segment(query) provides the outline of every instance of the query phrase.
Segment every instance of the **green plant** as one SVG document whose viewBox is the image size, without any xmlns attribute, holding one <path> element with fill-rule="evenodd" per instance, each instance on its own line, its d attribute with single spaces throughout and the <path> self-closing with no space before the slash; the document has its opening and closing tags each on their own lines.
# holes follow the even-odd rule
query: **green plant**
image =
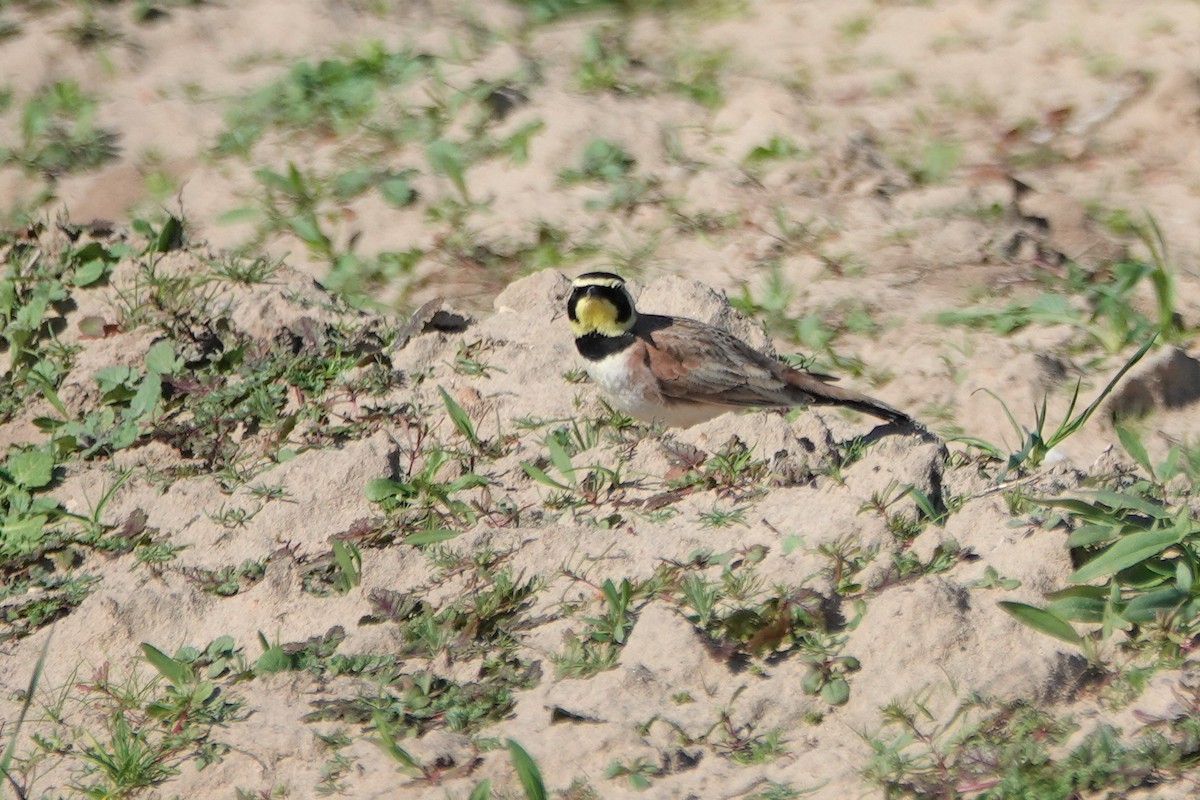
<svg viewBox="0 0 1200 800">
<path fill-rule="evenodd" d="M 447 451 L 439 449 L 426 454 L 421 469 L 412 472 L 403 479 L 377 478 L 369 481 L 364 490 L 368 500 L 380 504 L 381 509 L 387 513 L 401 513 L 416 532 L 409 535 L 405 541 L 410 544 L 427 544 L 451 537 L 472 524 L 476 518 L 476 513 L 468 503 L 456 497 L 460 492 L 487 484 L 487 479 L 469 471 L 449 480 L 442 480 L 437 476 L 453 455 Z"/>
<path fill-rule="evenodd" d="M 670 89 L 684 96 L 709 110 L 714 110 L 720 107 L 724 100 L 724 95 L 721 86 L 721 73 L 729 59 L 729 51 L 724 49 L 704 50 L 687 48 L 673 55 L 669 67 L 671 75 L 668 84 Z"/>
<path fill-rule="evenodd" d="M 248 155 L 251 148 L 268 130 L 277 129 L 286 132 L 312 131 L 317 134 L 345 134 L 368 120 L 377 109 L 380 95 L 413 81 L 426 73 L 431 59 L 406 49 L 389 50 L 379 41 L 365 46 L 360 53 L 348 59 L 327 59 L 315 64 L 305 61 L 294 64 L 283 78 L 242 98 L 230 107 L 226 115 L 227 129 L 217 138 L 217 153 Z"/>
<path fill-rule="evenodd" d="M 1167 650 L 1189 649 L 1191 640 L 1200 633 L 1195 621 L 1200 615 L 1200 583 L 1195 579 L 1200 566 L 1200 528 L 1193 521 L 1185 503 L 1173 507 L 1138 493 L 1101 490 L 1074 498 L 1052 498 L 1035 500 L 1038 504 L 1061 511 L 1074 527 L 1066 541 L 1078 566 L 1069 579 L 1075 585 L 1049 594 L 1044 609 L 1013 601 L 1000 606 L 1030 627 L 1083 647 L 1087 640 L 1078 634 L 1071 623 L 1100 625 L 1092 634 L 1103 639 L 1120 629 L 1133 636 L 1138 628 Z"/>
<path fill-rule="evenodd" d="M 794 160 L 807 157 L 809 153 L 790 138 L 780 134 L 774 134 L 763 143 L 752 148 L 743 156 L 742 161 L 745 168 L 753 174 L 759 174 L 769 165 L 773 162 Z"/>
<path fill-rule="evenodd" d="M 939 725 L 936 716 L 919 700 L 893 703 L 883 709 L 884 726 L 879 733 L 866 737 L 873 753 L 863 775 L 893 798 L 956 797 L 968 792 L 982 800 L 1028 799 L 1047 800 L 1100 793 L 1104 796 L 1124 796 L 1130 791 L 1172 780 L 1195 764 L 1200 755 L 1196 742 L 1197 727 L 1191 697 L 1183 696 L 1190 709 L 1180 716 L 1161 720 L 1131 737 L 1103 723 L 1081 737 L 1069 738 L 1078 727 L 1072 720 L 1056 718 L 1049 711 L 1022 703 L 1000 704 L 976 697 L 965 702 L 948 722 Z"/>
<path fill-rule="evenodd" d="M 597 617 L 584 617 L 583 621 L 587 626 L 582 633 L 573 634 L 568 640 L 566 650 L 555 659 L 560 673 L 574 677 L 584 677 L 609 668 L 614 664 L 618 654 L 634 624 L 635 614 L 631 607 L 636 591 L 635 586 L 627 579 L 623 579 L 619 585 L 607 578 L 599 588 L 605 603 L 604 615 Z"/>
<path fill-rule="evenodd" d="M 1155 219 L 1148 215 L 1144 223 L 1130 225 L 1151 256 L 1148 261 L 1132 258 L 1122 259 L 1092 271 L 1075 262 L 1067 262 L 1061 272 L 1045 273 L 1041 278 L 1051 289 L 1028 300 L 1014 300 L 1002 308 L 976 308 L 938 313 L 938 323 L 988 329 L 1006 334 L 1028 325 L 1070 324 L 1109 353 L 1114 353 L 1136 342 L 1157 336 L 1166 341 L 1178 341 L 1183 331 L 1175 309 L 1177 302 L 1164 236 Z M 1139 309 L 1133 297 L 1143 283 L 1149 283 L 1154 296 L 1155 312 L 1149 317 Z"/>
<path fill-rule="evenodd" d="M 516 741 L 510 738 L 506 743 L 512 763 L 520 781 L 527 800 L 545 800 L 548 796 L 540 770 L 528 752 Z"/>
<path fill-rule="evenodd" d="M 626 484 L 622 477 L 620 463 L 615 467 L 596 465 L 588 467 L 575 467 L 562 435 L 553 433 L 544 440 L 549 453 L 549 463 L 561 477 L 561 481 L 550 476 L 544 468 L 534 463 L 521 461 L 521 469 L 532 479 L 556 491 L 546 504 L 557 507 L 572 507 L 580 505 L 596 506 L 622 489 Z M 581 429 L 573 423 L 573 430 L 579 443 L 589 441 L 594 429 L 588 428 Z"/>
<path fill-rule="evenodd" d="M 753 294 L 748 284 L 743 284 L 739 295 L 730 298 L 730 304 L 745 315 L 761 318 L 770 333 L 801 345 L 812 353 L 811 357 L 787 359 L 800 368 L 812 371 L 837 371 L 860 376 L 865 370 L 865 366 L 859 357 L 842 355 L 834 347 L 836 341 L 851 325 L 861 327 L 864 308 L 860 305 L 851 305 L 823 313 L 810 312 L 795 316 L 789 311 L 797 289 L 785 274 L 779 261 L 774 260 L 770 262 L 766 281 L 758 298 Z M 809 245 L 815 244 L 816 235 L 805 225 L 796 226 L 777 215 L 784 239 Z"/>
<path fill-rule="evenodd" d="M 84 91 L 72 80 L 63 80 L 54 83 L 27 99 L 21 120 L 21 144 L 13 148 L 0 148 L 0 164 L 12 162 L 31 172 L 39 172 L 51 180 L 68 173 L 87 170 L 100 166 L 116 156 L 118 135 L 114 132 L 96 125 L 95 120 L 99 99 Z"/>
<path fill-rule="evenodd" d="M 640 791 L 647 789 L 652 785 L 651 778 L 660 776 L 663 770 L 652 762 L 644 758 L 637 758 L 627 762 L 615 758 L 605 769 L 605 777 L 609 779 L 624 777 L 631 788 Z"/>
<path fill-rule="evenodd" d="M 591 30 L 583 40 L 581 57 L 574 74 L 576 83 L 584 92 L 596 92 L 605 91 L 625 94 L 637 92 L 639 88 L 633 80 L 633 60 L 628 48 L 623 31 L 608 27 Z"/>
<path fill-rule="evenodd" d="M 699 513 L 697 520 L 703 528 L 722 528 L 737 525 L 746 526 L 745 515 L 746 508 L 723 509 L 715 506 L 710 510 Z"/>
<path fill-rule="evenodd" d="M 1016 420 L 1006 405 L 988 389 L 983 390 L 996 398 L 1019 439 L 1024 440 L 1020 449 L 1011 453 L 1004 459 L 999 448 L 975 437 L 956 437 L 958 441 L 977 447 L 992 457 L 1006 462 L 1000 478 L 1012 470 L 1029 466 L 1035 468 L 1040 465 L 1051 450 L 1085 425 L 1124 376 L 1148 351 L 1156 339 L 1153 335 L 1130 357 L 1091 403 L 1076 415 L 1075 412 L 1081 383 L 1077 382 L 1068 407 L 1061 421 L 1053 431 L 1046 428 L 1047 414 L 1047 402 L 1044 397 L 1040 406 L 1036 408 L 1034 425 L 1031 430 L 1024 429 Z"/>
</svg>

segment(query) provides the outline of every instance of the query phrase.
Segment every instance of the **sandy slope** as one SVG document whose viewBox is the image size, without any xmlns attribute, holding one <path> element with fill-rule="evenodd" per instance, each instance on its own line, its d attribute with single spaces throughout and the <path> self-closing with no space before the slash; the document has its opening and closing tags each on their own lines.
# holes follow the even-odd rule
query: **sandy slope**
<svg viewBox="0 0 1200 800">
<path fill-rule="evenodd" d="M 517 84 L 529 100 L 496 126 L 498 136 L 540 119 L 526 163 L 489 158 L 468 170 L 472 195 L 491 200 L 465 223 L 469 241 L 494 253 L 519 251 L 547 224 L 595 250 L 576 266 L 629 268 L 649 310 L 718 319 L 767 348 L 772 341 L 703 287 L 764 298 L 774 268 L 792 286 L 785 313 L 816 313 L 837 333 L 835 351 L 861 357 L 866 373 L 846 380 L 939 426 L 1017 444 L 992 392 L 1025 421 L 1048 392 L 1053 419 L 1079 376 L 1090 399 L 1133 348 L 1106 355 L 1068 325 L 1034 325 L 1006 336 L 936 324 L 936 312 L 1036 294 L 1040 272 L 1062 255 L 1092 267 L 1143 245 L 1100 224 L 1114 209 L 1154 215 L 1169 246 L 1183 322 L 1199 324 L 1200 90 L 1194 63 L 1200 8 L 1194 1 L 1139 4 L 1068 2 L 801 3 L 761 0 L 723 11 L 639 15 L 627 23 L 631 92 L 583 93 L 575 69 L 586 33 L 614 19 L 589 15 L 529 29 L 513 5 L 253 0 L 175 8 L 154 24 L 133 24 L 123 6 L 98 11 L 122 36 L 98 48 L 78 48 L 62 33 L 81 13 L 71 5 L 36 13 L 20 5 L 0 12 L 22 27 L 0 47 L 0 71 L 15 100 L 0 120 L 0 142 L 18 141 L 22 97 L 67 77 L 101 97 L 96 120 L 120 134 L 120 156 L 96 171 L 59 177 L 41 214 L 126 222 L 161 205 L 184 213 L 198 254 L 244 245 L 252 226 L 221 220 L 254 193 L 256 166 L 335 170 L 358 156 L 353 137 L 269 134 L 243 159 L 210 155 L 230 101 L 278 77 L 295 59 L 333 57 L 370 38 L 448 57 L 443 79 L 459 88 L 481 79 Z M 650 797 L 746 797 L 772 780 L 817 789 L 813 797 L 872 796 L 859 774 L 882 704 L 924 691 L 939 714 L 970 692 L 1056 704 L 1074 700 L 1087 666 L 1074 649 L 1022 627 L 995 606 L 998 598 L 1036 602 L 1071 571 L 1061 532 L 1014 522 L 1000 492 L 939 444 L 897 435 L 878 441 L 836 481 L 824 473 L 839 447 L 870 424 L 828 413 L 728 416 L 680 434 L 673 440 L 714 454 L 735 435 L 769 466 L 769 492 L 746 499 L 713 486 L 678 498 L 670 519 L 643 512 L 673 467 L 662 439 L 600 444 L 576 463 L 623 464 L 630 484 L 583 512 L 560 513 L 519 463 L 545 457 L 545 433 L 519 422 L 600 415 L 593 388 L 563 379 L 575 357 L 562 314 L 565 277 L 554 268 L 522 279 L 510 262 L 496 270 L 442 246 L 457 230 L 425 213 L 455 190 L 411 144 L 375 156 L 378 166 L 416 169 L 417 205 L 397 209 L 370 195 L 325 209 L 334 238 L 364 254 L 418 247 L 426 250 L 403 300 L 410 306 L 438 295 L 479 319 L 463 333 L 425 332 L 381 355 L 397 378 L 386 396 L 335 408 L 353 420 L 371 403 L 420 404 L 440 441 L 461 446 L 436 390 L 443 386 L 492 439 L 511 439 L 471 498 L 523 510 L 516 520 L 482 519 L 450 544 L 457 554 L 497 551 L 513 575 L 545 581 L 526 609 L 514 653 L 541 672 L 482 735 L 521 741 L 555 790 L 584 777 L 606 798 L 637 794 L 624 780 L 604 777 L 613 759 L 656 766 Z M 365 550 L 363 583 L 343 596 L 317 597 L 299 588 L 336 536 L 379 514 L 362 492 L 367 480 L 395 474 L 415 446 L 404 425 L 384 418 L 335 446 L 311 449 L 259 476 L 288 491 L 234 531 L 213 520 L 221 508 L 258 504 L 243 488 L 229 495 L 210 474 L 157 483 L 152 475 L 190 461 L 158 441 L 121 451 L 112 461 L 138 469 L 105 511 L 115 524 L 138 510 L 183 549 L 166 573 L 91 553 L 76 568 L 103 577 L 81 605 L 56 624 L 44 686 L 61 687 L 105 664 L 127 674 L 144 640 L 168 650 L 229 635 L 254 659 L 260 631 L 272 641 L 301 642 L 342 625 L 341 653 L 401 652 L 399 625 L 358 625 L 381 588 L 412 593 L 437 606 L 479 590 L 469 573 L 440 572 L 417 548 L 397 543 Z M 847 540 L 878 553 L 858 580 L 873 590 L 843 649 L 861 662 L 847 704 L 834 707 L 799 690 L 807 665 L 798 655 L 746 664 L 710 646 L 675 598 L 644 601 L 615 667 L 583 680 L 556 674 L 553 659 L 597 606 L 604 579 L 643 579 L 702 550 L 726 557 L 698 571 L 713 580 L 752 552 L 760 585 L 802 587 L 829 601 L 836 593 L 821 546 Z M 444 759 L 444 783 L 408 782 L 356 726 L 299 722 L 313 700 L 354 697 L 369 681 L 289 671 L 226 687 L 252 714 L 215 735 L 234 749 L 202 772 L 189 765 L 152 796 L 219 797 L 285 785 L 289 797 L 310 797 L 330 756 L 313 734 L 349 727 L 347 797 L 464 797 L 482 777 L 517 792 L 508 757 L 444 726 L 404 743 L 425 764 Z M 270 286 L 228 289 L 229 324 L 259 343 L 312 326 L 365 325 L 363 316 L 311 310 L 328 265 L 292 237 L 272 233 L 262 247 L 290 264 Z M 627 208 L 595 208 L 605 187 L 559 181 L 594 135 L 621 143 L 655 182 L 647 200 Z M 156 335 L 144 329 L 88 342 L 78 338 L 77 318 L 113 308 L 110 288 L 84 292 L 64 334 L 84 347 L 64 392 L 74 408 L 87 408 L 93 371 L 115 363 L 139 364 Z M 882 517 L 861 511 L 874 494 L 904 485 L 967 499 L 963 511 L 899 544 Z M 1100 414 L 1030 486 L 1048 494 L 1115 467 L 1114 433 Z M 721 102 L 711 109 L 669 89 L 675 55 L 722 50 Z M 6 720 L 50 629 L 4 643 L 0 686 Z M 1154 455 L 1195 430 L 1194 396 L 1154 412 L 1141 430 Z M 54 495 L 81 513 L 113 480 L 103 460 L 72 465 Z M 783 732 L 784 757 L 747 767 L 731 759 L 721 729 Z M 265 577 L 228 598 L 202 591 L 186 572 L 238 564 L 265 559 Z M 890 556 L 909 551 L 927 564 L 952 539 L 961 555 L 949 570 L 908 581 L 889 575 Z M 450 652 L 408 664 L 465 683 L 481 675 L 481 658 Z M 34 790 L 56 797 L 80 772 L 69 758 L 40 768 Z M 28 198 L 45 182 L 10 165 L 0 168 L 0 198 Z M 470 378 L 452 369 L 462 345 L 478 341 L 494 371 Z M 36 406 L 0 427 L 0 444 L 36 440 Z M 787 136 L 798 152 L 755 165 L 745 159 L 773 136 Z M 712 508 L 746 508 L 744 524 L 708 529 L 698 522 Z M 989 566 L 1021 586 L 1005 593 L 978 583 Z M 159 169 L 175 183 L 167 197 L 152 197 L 145 177 Z M 416 83 L 388 103 L 428 103 L 430 83 Z M 195 255 L 177 254 L 170 269 L 203 270 Z M 875 325 L 842 331 L 854 311 L 866 311 Z M 942 146 L 956 153 L 944 174 L 931 162 Z M 1153 369 L 1143 383 L 1153 400 L 1165 396 Z M 1152 708 L 1171 688 L 1166 681 L 1141 702 Z M 71 724 L 97 722 L 77 708 Z"/>
</svg>

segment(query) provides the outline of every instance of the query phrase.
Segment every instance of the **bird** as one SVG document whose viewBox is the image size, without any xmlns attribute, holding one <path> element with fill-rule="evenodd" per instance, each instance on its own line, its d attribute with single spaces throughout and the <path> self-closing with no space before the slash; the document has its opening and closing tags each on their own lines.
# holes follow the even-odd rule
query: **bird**
<svg viewBox="0 0 1200 800">
<path fill-rule="evenodd" d="M 911 416 L 872 397 L 832 384 L 833 377 L 793 368 L 777 358 L 764 354 L 725 330 L 692 319 L 639 313 L 622 277 L 611 272 L 589 272 L 574 278 L 567 302 L 567 313 L 577 348 L 589 377 L 610 395 L 616 408 L 640 421 L 687 428 L 739 408 L 782 408 L 828 405 L 847 407 L 898 425 L 914 425 Z"/>
</svg>

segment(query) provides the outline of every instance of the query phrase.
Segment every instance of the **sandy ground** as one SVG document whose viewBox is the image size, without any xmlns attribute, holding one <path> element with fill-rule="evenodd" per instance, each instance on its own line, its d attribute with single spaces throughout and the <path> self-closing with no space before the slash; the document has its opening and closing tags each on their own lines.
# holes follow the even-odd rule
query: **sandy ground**
<svg viewBox="0 0 1200 800">
<path fill-rule="evenodd" d="M 1078 380 L 1088 401 L 1136 347 L 1098 348 L 1078 324 L 1032 325 L 1005 335 L 938 324 L 936 314 L 1035 295 L 1068 259 L 1101 270 L 1125 253 L 1146 259 L 1146 245 L 1113 220 L 1154 218 L 1166 241 L 1183 325 L 1200 326 L 1200 82 L 1196 70 L 1200 7 L 1194 2 L 751 2 L 629 17 L 585 15 L 531 27 L 519 7 L 492 0 L 476 4 L 250 0 L 165 7 L 164 18 L 135 24 L 125 3 L 95 11 L 119 36 L 88 48 L 69 41 L 82 7 L 0 6 L 0 20 L 20 25 L 0 46 L 0 80 L 13 99 L 0 121 L 0 143 L 20 141 L 22 99 L 52 82 L 70 79 L 99 97 L 95 122 L 118 133 L 119 154 L 95 170 L 53 178 L 0 165 L 0 197 L 13 210 L 50 187 L 38 215 L 80 222 L 182 212 L 196 254 L 242 248 L 256 236 L 253 224 L 228 212 L 254 203 L 257 167 L 334 171 L 365 157 L 377 168 L 413 169 L 418 202 L 398 209 L 373 195 L 325 203 L 320 216 L 336 245 L 366 255 L 420 248 L 414 274 L 378 289 L 377 301 L 399 313 L 437 296 L 476 319 L 465 333 L 425 332 L 385 354 L 399 381 L 381 401 L 431 408 L 442 442 L 455 439 L 436 388 L 443 387 L 481 424 L 481 437 L 511 440 L 511 450 L 487 466 L 490 496 L 531 511 L 509 525 L 483 520 L 451 542 L 455 552 L 502 551 L 513 574 L 544 579 L 517 639 L 520 660 L 541 672 L 483 736 L 521 741 L 555 791 L 586 778 L 604 798 L 638 794 L 605 768 L 643 758 L 658 769 L 647 797 L 749 797 L 769 780 L 814 789 L 813 797 L 876 796 L 859 774 L 884 703 L 920 693 L 942 715 L 970 692 L 1046 703 L 1095 718 L 1106 713 L 1078 693 L 1087 665 L 1074 649 L 1019 625 L 996 606 L 997 598 L 1037 602 L 1072 570 L 1061 533 L 1017 523 L 984 475 L 954 457 L 966 448 L 907 436 L 884 436 L 839 478 L 783 481 L 746 503 L 745 524 L 710 529 L 697 522 L 708 509 L 739 504 L 713 487 L 678 498 L 670 519 L 631 511 L 661 494 L 672 466 L 661 438 L 598 447 L 581 456 L 602 464 L 621 457 L 635 484 L 584 513 L 557 513 L 519 464 L 545 455 L 544 435 L 519 421 L 601 414 L 593 388 L 563 379 L 576 360 L 563 312 L 566 275 L 601 267 L 630 274 L 644 309 L 716 321 L 783 353 L 805 348 L 728 312 L 721 293 L 763 299 L 777 276 L 789 287 L 778 316 L 811 318 L 833 334 L 833 350 L 866 366 L 845 379 L 941 430 L 1018 446 L 1000 402 L 1027 424 L 1044 396 L 1056 421 Z M 105 513 L 116 522 L 139 510 L 183 549 L 172 571 L 151 574 L 126 555 L 76 566 L 102 578 L 81 605 L 56 624 L 43 685 L 60 688 L 106 664 L 128 672 L 144 640 L 167 650 L 228 635 L 255 657 L 258 635 L 299 643 L 343 625 L 342 653 L 399 652 L 397 627 L 360 624 L 377 589 L 404 591 L 437 605 L 477 589 L 462 575 L 441 575 L 415 547 L 397 544 L 365 551 L 363 583 L 342 596 L 316 597 L 299 589 L 305 565 L 329 553 L 330 538 L 380 514 L 362 486 L 394 472 L 413 445 L 399 425 L 383 424 L 334 448 L 309 450 L 260 476 L 288 490 L 233 533 L 212 519 L 218 508 L 252 502 L 203 474 L 164 485 L 146 477 L 182 460 L 165 444 L 142 444 L 113 458 L 140 471 L 114 495 Z M 614 668 L 580 680 L 556 674 L 551 659 L 581 620 L 562 609 L 591 609 L 606 578 L 649 579 L 664 563 L 687 563 L 698 552 L 764 555 L 754 567 L 763 585 L 802 585 L 831 596 L 820 547 L 845 539 L 882 554 L 859 581 L 879 586 L 843 645 L 861 663 L 844 706 L 800 692 L 807 664 L 797 656 L 742 666 L 714 651 L 673 601 L 645 601 Z M 374 153 L 352 133 L 269 132 L 242 157 L 213 154 L 231 102 L 283 75 L 292 63 L 354 52 L 368 39 L 445 58 L 439 80 L 459 89 L 481 81 L 518 88 L 525 99 L 489 129 L 497 139 L 537 120 L 527 159 L 483 158 L 466 172 L 472 197 L 488 201 L 461 222 L 429 215 L 457 190 L 415 144 Z M 357 683 L 296 672 L 229 686 L 253 713 L 218 733 L 234 749 L 202 772 L 190 765 L 145 796 L 230 797 L 235 789 L 312 797 L 330 753 L 314 735 L 336 726 L 299 721 L 315 700 L 353 696 Z M 507 756 L 445 726 L 403 742 L 418 760 L 447 764 L 442 782 L 408 781 L 356 725 L 342 792 L 351 797 L 465 797 L 479 779 L 518 792 Z M 735 435 L 778 474 L 810 474 L 871 423 L 826 411 L 787 421 L 777 414 L 728 415 L 671 439 L 712 454 Z M 228 297 L 234 328 L 264 342 L 313 315 L 319 325 L 363 319 L 308 310 L 330 265 L 291 234 L 269 231 L 253 244 L 289 265 L 272 285 Z M 1164 347 L 1133 373 L 1153 411 L 1138 427 L 1155 458 L 1196 428 L 1194 362 Z M 880 517 L 860 512 L 873 494 L 906 485 L 967 500 L 966 510 L 899 546 Z M 1107 410 L 1064 444 L 1030 485 L 1051 494 L 1121 462 Z M 649 182 L 637 202 L 606 208 L 607 186 L 562 181 L 593 136 L 622 144 Z M 629 55 L 621 90 L 584 92 L 577 70 L 588 33 L 619 30 Z M 84 388 L 95 369 L 140 361 L 153 337 L 132 332 L 88 342 L 84 346 L 69 383 Z M 711 730 L 722 719 L 733 730 L 782 731 L 785 756 L 744 766 L 722 755 Z M 203 592 L 181 573 L 269 558 L 264 579 L 228 598 Z M 4 643 L 0 688 L 5 699 L 24 686 L 50 627 Z M 910 550 L 926 562 L 950 539 L 969 557 L 919 580 L 889 581 L 886 555 Z M 73 465 L 54 495 L 80 512 L 112 482 L 106 463 Z M 675 89 L 688 58 L 721 53 L 720 99 L 707 105 Z M 524 251 L 549 227 L 585 255 L 536 273 L 530 260 L 487 258 Z M 82 780 L 77 761 L 44 764 L 29 796 L 58 796 Z M 444 655 L 419 666 L 458 681 L 480 673 L 478 658 Z M 493 371 L 472 378 L 452 368 L 463 342 L 480 342 Z M 435 103 L 439 84 L 424 78 L 385 100 L 386 107 Z M 0 444 L 31 440 L 36 406 L 0 427 Z M 1007 593 L 979 585 L 988 567 L 1021 584 Z M 96 289 L 73 315 L 113 303 L 112 289 Z M 780 158 L 755 157 L 775 136 L 794 148 Z M 1147 284 L 1133 293 L 1134 306 L 1154 313 Z M 183 254 L 172 269 L 203 269 Z M 445 134 L 465 136 L 461 118 Z"/>
</svg>

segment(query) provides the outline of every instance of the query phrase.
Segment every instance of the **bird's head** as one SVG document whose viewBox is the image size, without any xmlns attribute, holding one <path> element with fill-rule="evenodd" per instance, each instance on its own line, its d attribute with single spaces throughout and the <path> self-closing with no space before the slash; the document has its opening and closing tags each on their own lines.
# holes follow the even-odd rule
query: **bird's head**
<svg viewBox="0 0 1200 800">
<path fill-rule="evenodd" d="M 622 278 L 616 274 L 605 272 L 589 272 L 574 279 L 567 307 L 567 312 L 573 332 L 578 337 L 593 333 L 614 337 L 622 336 L 633 327 L 637 316 L 632 299 Z"/>
</svg>

